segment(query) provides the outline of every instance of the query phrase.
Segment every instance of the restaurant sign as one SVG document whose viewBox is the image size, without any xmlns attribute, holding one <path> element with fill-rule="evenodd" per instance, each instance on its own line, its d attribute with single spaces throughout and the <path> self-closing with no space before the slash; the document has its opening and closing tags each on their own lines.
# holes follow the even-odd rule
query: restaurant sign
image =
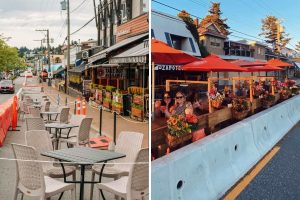
<svg viewBox="0 0 300 200">
<path fill-rule="evenodd" d="M 110 68 L 97 68 L 97 77 L 100 78 L 110 78 L 108 77 L 115 78 L 125 78 L 126 74 L 126 73 L 125 69 L 123 69 L 108 67 Z"/>
<path fill-rule="evenodd" d="M 154 69 L 156 70 L 165 71 L 177 71 L 182 70 L 181 67 L 181 65 L 164 65 L 158 64 L 160 65 L 155 65 Z"/>
</svg>

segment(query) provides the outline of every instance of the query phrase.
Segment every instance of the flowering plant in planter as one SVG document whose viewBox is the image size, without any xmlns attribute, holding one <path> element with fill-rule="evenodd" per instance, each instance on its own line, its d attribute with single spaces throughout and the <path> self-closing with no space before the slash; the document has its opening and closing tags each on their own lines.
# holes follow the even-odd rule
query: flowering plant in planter
<svg viewBox="0 0 300 200">
<path fill-rule="evenodd" d="M 269 107 L 273 105 L 275 100 L 275 96 L 266 91 L 263 96 L 262 101 L 263 106 L 268 108 Z"/>
<path fill-rule="evenodd" d="M 296 83 L 296 81 L 291 79 L 287 79 L 285 82 L 287 87 L 293 87 Z"/>
<path fill-rule="evenodd" d="M 262 85 L 257 85 L 253 86 L 253 96 L 256 98 L 263 94 L 265 90 L 264 89 Z"/>
<path fill-rule="evenodd" d="M 248 111 L 249 109 L 249 102 L 244 98 L 235 98 L 233 99 L 233 103 L 232 107 L 233 111 L 237 112 L 241 112 Z"/>
<path fill-rule="evenodd" d="M 190 134 L 192 131 L 190 126 L 188 122 L 186 117 L 182 115 L 173 115 L 168 119 L 167 124 L 169 131 L 169 133 L 170 135 L 179 137 L 186 134 Z"/>
<path fill-rule="evenodd" d="M 186 120 L 187 122 L 190 126 L 192 132 L 197 130 L 198 128 L 198 117 L 196 115 L 192 114 L 186 114 Z"/>
</svg>

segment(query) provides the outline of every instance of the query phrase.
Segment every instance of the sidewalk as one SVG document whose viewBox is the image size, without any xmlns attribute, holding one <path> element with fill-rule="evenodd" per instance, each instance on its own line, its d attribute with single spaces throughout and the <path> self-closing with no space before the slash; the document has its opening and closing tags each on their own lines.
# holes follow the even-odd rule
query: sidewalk
<svg viewBox="0 0 300 200">
<path fill-rule="evenodd" d="M 116 134 L 117 132 L 117 138 L 121 131 L 125 131 L 140 132 L 144 134 L 143 142 L 142 147 L 148 147 L 149 145 L 148 140 L 149 142 L 149 122 L 142 122 L 136 121 L 127 116 L 126 117 L 117 115 L 117 123 L 116 128 L 117 126 Z M 70 106 L 70 112 L 74 114 L 74 105 L 75 98 L 68 95 L 62 92 L 60 92 L 52 87 L 47 86 L 47 83 L 43 83 L 45 93 L 49 96 L 52 104 L 57 106 L 57 95 L 60 94 L 60 104 L 63 105 L 65 104 L 65 98 L 67 97 L 68 102 L 68 106 Z M 102 124 L 102 134 L 106 135 L 113 138 L 113 113 L 103 110 L 102 117 L 103 117 Z M 87 116 L 93 118 L 92 127 L 91 137 L 99 136 L 99 128 L 100 116 L 98 109 L 87 105 Z"/>
</svg>

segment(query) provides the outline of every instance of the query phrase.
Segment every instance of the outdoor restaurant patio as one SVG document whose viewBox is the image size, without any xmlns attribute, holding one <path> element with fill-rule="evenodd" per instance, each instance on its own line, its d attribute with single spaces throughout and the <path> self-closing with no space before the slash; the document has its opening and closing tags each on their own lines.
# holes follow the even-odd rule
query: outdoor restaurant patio
<svg viewBox="0 0 300 200">
<path fill-rule="evenodd" d="M 32 86 L 24 88 L 12 99 L 1 107 L 1 137 L 5 136 L 1 140 L 0 154 L 1 160 L 0 165 L 2 172 L 0 176 L 1 181 L 0 194 L 0 199 L 25 199 L 51 199 L 115 199 L 119 197 L 126 199 L 139 198 L 148 198 L 148 148 L 142 150 L 143 133 L 122 131 L 117 138 L 108 138 L 104 135 L 91 138 L 91 124 L 93 119 L 82 115 L 71 115 L 69 106 L 53 105 L 41 88 Z M 101 140 L 96 146 L 92 141 Z M 129 183 L 130 187 L 126 188 Z M 110 163 L 105 165 L 102 163 Z"/>
</svg>

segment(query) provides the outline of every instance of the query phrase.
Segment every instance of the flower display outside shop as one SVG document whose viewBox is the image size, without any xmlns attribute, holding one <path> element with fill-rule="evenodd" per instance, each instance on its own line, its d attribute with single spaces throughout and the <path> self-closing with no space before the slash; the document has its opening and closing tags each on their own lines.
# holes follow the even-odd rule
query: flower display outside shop
<svg viewBox="0 0 300 200">
<path fill-rule="evenodd" d="M 260 84 L 256 84 L 258 85 L 254 85 L 253 88 L 253 97 L 256 98 L 257 98 L 263 94 L 265 90 L 264 89 L 262 85 Z"/>
<path fill-rule="evenodd" d="M 250 108 L 249 101 L 247 99 L 243 98 L 235 98 L 234 100 L 233 98 L 232 109 L 232 114 L 234 115 L 232 115 L 234 119 L 239 120 L 240 120 L 244 118 L 248 115 L 249 109 Z"/>
</svg>

